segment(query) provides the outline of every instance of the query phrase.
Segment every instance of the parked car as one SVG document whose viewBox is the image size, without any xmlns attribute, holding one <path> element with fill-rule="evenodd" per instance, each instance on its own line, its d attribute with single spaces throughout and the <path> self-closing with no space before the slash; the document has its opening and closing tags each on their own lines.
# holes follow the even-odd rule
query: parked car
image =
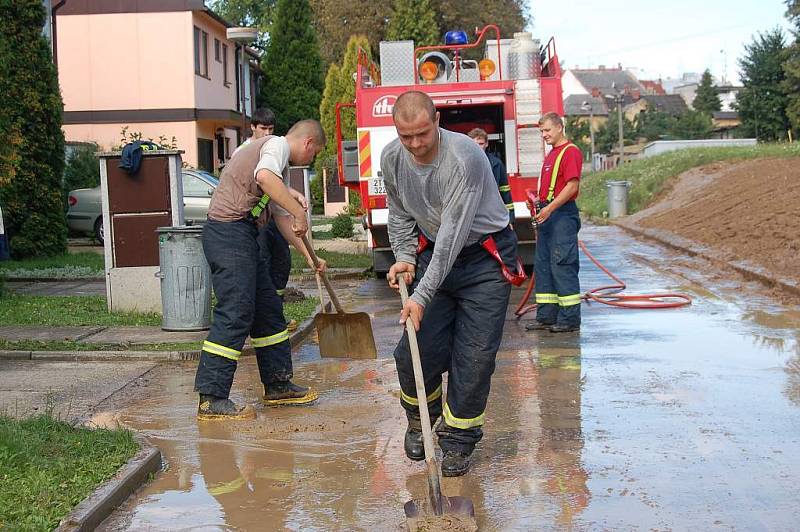
<svg viewBox="0 0 800 532">
<path fill-rule="evenodd" d="M 102 245 L 104 241 L 102 217 L 101 192 L 99 187 L 78 189 L 69 192 L 68 200 L 67 223 L 70 231 L 92 234 Z M 205 222 L 211 197 L 219 182 L 218 178 L 204 171 L 192 169 L 182 169 L 182 176 L 184 203 L 184 218 L 188 224 L 201 224 Z"/>
</svg>

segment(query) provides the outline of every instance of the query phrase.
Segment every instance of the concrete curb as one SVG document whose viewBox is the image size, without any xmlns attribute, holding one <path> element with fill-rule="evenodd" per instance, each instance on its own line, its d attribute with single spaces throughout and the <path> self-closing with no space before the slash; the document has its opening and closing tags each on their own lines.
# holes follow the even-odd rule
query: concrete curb
<svg viewBox="0 0 800 532">
<path fill-rule="evenodd" d="M 643 228 L 633 223 L 622 220 L 614 220 L 609 222 L 633 234 L 659 243 L 663 245 L 692 256 L 698 256 L 707 260 L 727 266 L 742 274 L 746 277 L 760 282 L 769 287 L 776 287 L 787 291 L 795 295 L 800 295 L 800 284 L 787 279 L 778 279 L 770 273 L 755 267 L 742 261 L 734 262 L 727 259 L 721 253 L 669 232 L 661 230 Z"/>
<path fill-rule="evenodd" d="M 148 481 L 149 477 L 162 469 L 162 458 L 160 450 L 152 445 L 141 435 L 133 434 L 140 446 L 139 452 L 120 469 L 114 477 L 100 486 L 77 506 L 60 523 L 57 532 L 91 531 L 95 529 L 121 504 L 135 491 Z"/>
<path fill-rule="evenodd" d="M 64 361 L 77 362 L 116 361 L 166 362 L 197 361 L 200 357 L 200 350 L 194 351 L 30 351 L 0 350 L 0 360 Z M 297 329 L 290 336 L 290 343 L 293 349 L 303 341 L 312 331 L 314 327 L 314 316 L 311 316 L 299 324 Z M 241 354 L 245 356 L 255 355 L 255 351 L 250 347 L 246 347 Z M 313 315 L 322 312 L 322 306 L 318 304 Z M 330 302 L 325 305 L 330 311 Z"/>
</svg>

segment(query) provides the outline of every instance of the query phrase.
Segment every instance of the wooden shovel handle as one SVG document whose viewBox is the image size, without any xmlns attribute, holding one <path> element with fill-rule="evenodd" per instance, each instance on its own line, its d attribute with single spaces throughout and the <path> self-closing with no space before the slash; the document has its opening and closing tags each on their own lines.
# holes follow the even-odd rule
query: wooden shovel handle
<svg viewBox="0 0 800 532">
<path fill-rule="evenodd" d="M 434 450 L 431 425 L 424 382 L 420 353 L 413 321 L 409 318 L 405 323 L 410 347 L 422 428 L 423 442 L 428 471 L 429 495 L 436 515 L 441 515 L 442 511 L 441 504 L 441 491 L 438 468 Z M 405 274 L 398 275 L 401 298 L 404 305 L 408 299 L 408 293 Z"/>
<path fill-rule="evenodd" d="M 338 313 L 345 313 L 325 273 L 319 273 L 322 280 Z M 318 268 L 320 263 L 305 233 L 301 238 L 306 249 L 311 257 L 315 267 Z"/>
</svg>

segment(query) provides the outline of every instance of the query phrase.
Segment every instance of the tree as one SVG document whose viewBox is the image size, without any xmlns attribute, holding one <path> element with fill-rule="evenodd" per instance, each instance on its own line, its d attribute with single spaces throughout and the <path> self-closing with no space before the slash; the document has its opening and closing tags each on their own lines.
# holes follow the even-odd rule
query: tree
<svg viewBox="0 0 800 532">
<path fill-rule="evenodd" d="M 573 144 L 579 148 L 584 156 L 584 159 L 588 159 L 591 155 L 591 142 L 588 118 L 575 116 L 568 116 L 565 121 L 565 133 Z"/>
<path fill-rule="evenodd" d="M 439 30 L 436 19 L 436 15 L 431 6 L 429 0 L 394 0 L 394 13 L 390 18 L 386 34 L 386 40 L 413 40 L 416 46 L 426 46 L 436 44 L 439 39 Z"/>
<path fill-rule="evenodd" d="M 440 14 L 439 25 L 443 31 L 461 29 L 466 31 L 472 39 L 476 27 L 480 29 L 489 24 L 496 24 L 499 28 L 503 38 L 511 38 L 514 32 L 522 31 L 532 20 L 525 7 L 526 3 L 524 0 L 463 0 L 456 2 L 449 0 L 433 0 L 433 7 Z M 489 38 L 494 38 L 493 34 L 489 32 Z"/>
<path fill-rule="evenodd" d="M 392 13 L 390 2 L 364 2 L 360 0 L 310 0 L 313 8 L 315 20 L 314 24 L 317 30 L 320 42 L 325 44 L 321 47 L 321 52 L 325 66 L 341 61 L 346 49 L 348 41 L 352 35 L 365 35 L 369 40 L 369 47 L 374 51 L 378 49 L 378 43 L 384 39 L 388 21 Z"/>
<path fill-rule="evenodd" d="M 259 32 L 258 41 L 252 45 L 259 50 L 266 51 L 272 26 L 276 0 L 213 0 L 210 4 L 211 9 L 228 21 L 237 25 L 256 28 Z"/>
<path fill-rule="evenodd" d="M 694 109 L 713 117 L 713 112 L 721 110 L 721 102 L 718 94 L 714 86 L 710 70 L 706 69 L 703 74 L 692 105 Z"/>
<path fill-rule="evenodd" d="M 316 165 L 317 174 L 321 180 L 325 168 L 329 176 L 333 176 L 337 163 L 337 153 L 335 123 L 335 114 L 336 104 L 353 102 L 355 98 L 355 85 L 352 74 L 356 72 L 359 50 L 364 50 L 370 60 L 372 56 L 369 47 L 369 39 L 364 35 L 352 35 L 348 42 L 341 66 L 334 63 L 330 65 L 326 78 L 322 101 L 320 105 L 320 119 L 329 141 L 324 151 L 319 154 Z M 345 110 L 342 114 L 342 129 L 343 139 L 354 140 L 356 136 L 355 114 L 350 110 Z M 351 198 L 358 195 L 351 192 Z"/>
<path fill-rule="evenodd" d="M 99 163 L 95 153 L 100 151 L 97 144 L 92 143 L 78 147 L 74 149 L 67 159 L 64 172 L 63 187 L 62 186 L 65 203 L 67 198 L 69 191 L 81 188 L 92 188 L 100 185 L 100 176 Z"/>
<path fill-rule="evenodd" d="M 44 256 L 62 253 L 66 250 L 66 223 L 61 196 L 61 182 L 64 166 L 64 139 L 61 127 L 63 106 L 49 44 L 41 32 L 46 13 L 41 0 L 0 0 L 0 18 L 3 22 L 3 28 L 0 32 L 0 106 L 4 116 L 0 121 L 5 147 L 0 152 L 0 166 L 5 166 L 8 173 L 1 176 L 0 199 L 11 250 L 14 257 Z"/>
<path fill-rule="evenodd" d="M 312 23 L 312 15 L 308 0 L 277 0 L 273 32 L 261 67 L 267 75 L 266 82 L 262 84 L 259 105 L 268 106 L 276 112 L 276 134 L 282 135 L 286 133 L 291 125 L 299 120 L 318 117 L 323 85 L 321 73 L 321 61 L 315 32 Z"/>
<path fill-rule="evenodd" d="M 792 32 L 794 37 L 794 42 L 790 45 L 786 51 L 787 57 L 783 65 L 784 73 L 785 77 L 783 85 L 784 92 L 787 94 L 787 101 L 786 114 L 796 135 L 800 133 L 800 0 L 786 0 L 787 10 L 786 16 L 793 26 Z"/>
<path fill-rule="evenodd" d="M 599 127 L 595 133 L 595 145 L 597 153 L 610 153 L 619 148 L 618 121 L 617 111 L 614 109 L 610 109 L 607 122 Z M 636 129 L 633 123 L 623 115 L 623 140 L 625 145 L 634 144 L 636 136 Z"/>
<path fill-rule="evenodd" d="M 675 119 L 668 114 L 654 109 L 650 109 L 639 113 L 635 120 L 635 133 L 638 138 L 643 138 L 650 142 L 668 137 L 672 137 Z"/>
<path fill-rule="evenodd" d="M 784 139 L 789 126 L 786 110 L 788 101 L 785 83 L 784 62 L 787 55 L 783 32 L 778 27 L 765 33 L 759 33 L 750 44 L 745 46 L 745 54 L 739 60 L 743 87 L 737 96 L 736 104 L 742 123 L 741 128 L 744 135 L 753 136 L 763 141 L 773 141 Z"/>
<path fill-rule="evenodd" d="M 321 52 L 326 65 L 340 60 L 344 53 L 350 35 L 362 34 L 368 37 L 372 51 L 377 51 L 378 43 L 386 38 L 388 26 L 394 14 L 393 3 L 388 1 L 374 2 L 364 2 L 360 0 L 310 0 L 314 11 L 315 23 L 320 41 L 324 43 Z M 464 29 L 472 40 L 475 27 L 481 28 L 488 24 L 497 24 L 502 32 L 502 37 L 511 37 L 514 32 L 521 31 L 532 21 L 525 8 L 525 0 L 462 0 L 455 2 L 448 0 L 427 0 L 436 17 L 435 26 L 429 31 L 437 31 L 437 36 L 434 42 L 441 42 L 444 30 Z M 494 38 L 494 34 L 490 32 L 487 37 Z"/>
<path fill-rule="evenodd" d="M 711 116 L 703 112 L 696 110 L 688 110 L 674 118 L 672 124 L 670 133 L 673 138 L 682 139 L 704 139 L 710 137 L 713 127 Z"/>
</svg>

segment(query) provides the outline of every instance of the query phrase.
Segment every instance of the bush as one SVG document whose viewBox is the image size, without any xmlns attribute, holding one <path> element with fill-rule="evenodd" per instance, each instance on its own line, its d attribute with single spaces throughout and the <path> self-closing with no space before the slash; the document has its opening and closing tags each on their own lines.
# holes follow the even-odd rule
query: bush
<svg viewBox="0 0 800 532">
<path fill-rule="evenodd" d="M 310 188 L 312 203 L 312 214 L 324 214 L 324 195 L 322 174 L 318 171 L 310 181 Z"/>
<path fill-rule="evenodd" d="M 69 156 L 67 160 L 64 173 L 63 192 L 66 201 L 69 191 L 82 188 L 92 188 L 100 185 L 100 173 L 98 160 L 95 154 L 98 150 L 98 146 L 92 143 L 75 148 Z"/>
<path fill-rule="evenodd" d="M 0 106 L 3 110 L 0 122 L 0 137 L 6 146 L 0 153 L 0 165 L 7 174 L 2 177 L 0 196 L 11 253 L 16 258 L 53 255 L 65 252 L 67 232 L 61 189 L 64 166 L 64 138 L 61 126 L 63 107 L 49 43 L 40 31 L 47 15 L 41 0 L 1 0 L 0 5 L 0 18 L 3 22 L 3 29 L 0 33 Z M 10 141 L 6 139 L 10 132 Z"/>
<path fill-rule="evenodd" d="M 347 213 L 342 213 L 337 215 L 333 221 L 331 231 L 334 237 L 341 238 L 352 238 L 354 225 L 351 216 Z"/>
</svg>

